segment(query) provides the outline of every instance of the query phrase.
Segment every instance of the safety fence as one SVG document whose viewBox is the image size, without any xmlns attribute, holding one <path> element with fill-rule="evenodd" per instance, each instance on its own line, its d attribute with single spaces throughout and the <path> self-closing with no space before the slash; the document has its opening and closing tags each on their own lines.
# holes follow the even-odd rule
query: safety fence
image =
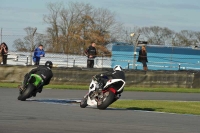
<svg viewBox="0 0 200 133">
<path fill-rule="evenodd" d="M 40 65 L 44 65 L 46 61 L 50 60 L 51 61 L 52 61 L 55 67 L 87 67 L 87 58 L 86 56 L 76 55 L 59 54 L 57 53 L 47 53 L 46 52 L 45 57 L 41 57 L 40 64 Z M 32 57 L 31 53 L 27 52 L 10 52 L 8 53 L 8 57 L 7 64 L 10 65 L 33 65 Z M 97 68 L 110 68 L 111 66 L 111 58 L 107 57 L 106 57 L 100 56 L 102 57 L 96 57 L 94 61 L 94 67 Z"/>
<path fill-rule="evenodd" d="M 175 49 L 173 52 L 175 53 L 166 55 L 164 54 L 159 54 L 155 51 L 151 53 L 149 53 L 149 49 L 147 46 L 148 57 L 148 61 L 147 65 L 149 70 L 200 70 L 200 57 L 199 55 L 195 56 L 191 54 L 187 54 L 187 52 L 183 53 L 182 52 L 180 56 L 175 56 L 177 55 Z M 138 47 L 137 49 L 137 53 L 136 55 L 132 54 L 134 53 L 132 49 L 128 51 L 113 51 L 111 52 L 111 56 L 107 56 L 103 54 L 97 56 L 94 61 L 94 68 L 111 68 L 115 65 L 120 65 L 125 69 L 132 69 L 143 70 L 141 62 L 137 62 L 138 54 Z M 32 58 L 33 53 L 31 52 L 16 52 L 15 46 L 17 38 L 22 40 L 26 37 L 27 37 L 26 33 L 21 34 L 23 30 L 21 28 L 21 31 L 16 32 L 18 33 L 13 33 L 13 30 L 11 31 L 4 32 L 0 34 L 0 40 L 1 42 L 5 42 L 8 46 L 9 50 L 7 64 L 10 65 L 33 65 Z M 42 57 L 40 63 L 42 66 L 47 60 L 51 60 L 54 64 L 55 67 L 87 67 L 87 58 L 83 53 L 84 49 L 81 53 L 81 55 L 72 52 L 70 47 L 66 47 L 69 49 L 66 51 L 71 51 L 72 54 L 56 53 L 46 53 L 45 57 Z M 165 50 L 164 48 L 159 50 L 161 53 L 165 53 L 166 49 Z M 33 41 L 32 43 L 37 46 L 37 44 L 42 42 Z"/>
<path fill-rule="evenodd" d="M 55 67 L 87 67 L 87 58 L 86 56 L 76 55 L 72 55 L 53 53 L 46 53 L 45 57 L 41 57 L 40 64 L 43 65 L 48 60 L 52 61 Z M 147 63 L 149 68 L 154 68 L 151 70 L 170 70 L 168 69 L 175 70 L 200 70 L 200 62 L 198 61 L 199 59 L 197 58 L 197 63 L 177 62 L 169 61 L 171 62 L 154 62 L 150 61 Z M 99 56 L 94 59 L 94 68 L 112 68 L 113 64 L 122 64 L 126 67 L 122 67 L 125 69 L 134 69 L 141 70 L 142 68 L 142 63 L 138 62 L 137 61 L 135 65 L 133 65 L 133 56 L 129 58 L 132 58 L 132 60 L 116 60 L 112 59 L 112 57 Z M 10 65 L 33 65 L 31 53 L 27 52 L 9 52 L 8 57 L 7 64 Z M 159 59 L 161 57 L 157 57 L 159 61 Z"/>
</svg>

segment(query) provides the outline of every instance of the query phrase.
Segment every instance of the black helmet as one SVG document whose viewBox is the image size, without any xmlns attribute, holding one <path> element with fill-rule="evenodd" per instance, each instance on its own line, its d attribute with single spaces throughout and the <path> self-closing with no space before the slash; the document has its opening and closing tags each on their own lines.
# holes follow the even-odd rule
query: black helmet
<svg viewBox="0 0 200 133">
<path fill-rule="evenodd" d="M 53 63 L 50 61 L 46 61 L 45 66 L 52 68 L 53 67 Z"/>
</svg>

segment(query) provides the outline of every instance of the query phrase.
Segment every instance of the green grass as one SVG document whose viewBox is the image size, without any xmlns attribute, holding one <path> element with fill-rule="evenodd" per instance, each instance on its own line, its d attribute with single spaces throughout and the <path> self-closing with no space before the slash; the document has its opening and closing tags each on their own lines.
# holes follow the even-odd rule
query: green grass
<svg viewBox="0 0 200 133">
<path fill-rule="evenodd" d="M 125 87 L 125 91 L 133 91 L 148 92 L 168 92 L 183 93 L 200 93 L 200 89 L 184 88 L 149 88 L 133 87 Z M 83 90 L 87 90 L 88 88 L 88 86 L 84 85 L 48 85 L 44 87 L 47 88 L 62 89 L 70 89 Z"/>
<path fill-rule="evenodd" d="M 184 88 L 149 88 L 133 87 L 126 87 L 125 85 L 125 91 L 133 91 L 150 92 L 168 92 L 185 93 L 200 93 L 200 89 Z M 50 84 L 44 87 L 44 88 L 61 89 L 70 89 L 83 90 L 87 90 L 88 88 L 88 86 L 86 85 L 75 85 L 71 84 L 65 85 L 58 85 Z M 0 83 L 0 87 L 3 88 L 17 88 L 17 86 L 21 83 Z M 89 83 L 88 84 L 89 86 Z"/>
<path fill-rule="evenodd" d="M 149 92 L 172 92 L 187 93 L 200 93 L 200 89 L 199 88 L 197 89 L 198 88 L 193 89 L 195 88 L 162 88 L 160 87 L 156 88 L 152 88 L 146 87 L 148 88 L 134 87 L 125 87 L 125 90 L 130 91 L 134 91 Z"/>
<path fill-rule="evenodd" d="M 138 110 L 147 111 L 164 112 L 172 113 L 185 114 L 189 114 L 200 115 L 200 102 L 188 102 L 182 101 L 184 102 L 178 101 L 162 101 L 144 100 L 119 100 L 112 104 L 111 107 L 124 109 L 131 110 Z"/>
<path fill-rule="evenodd" d="M 84 85 L 54 85 L 50 84 L 43 87 L 45 88 L 60 89 L 72 89 L 83 90 L 87 90 L 88 88 L 88 86 Z M 3 82 L 5 83 L 0 83 L 0 87 L 3 88 L 17 88 L 20 83 L 9 83 Z"/>
<path fill-rule="evenodd" d="M 6 83 L 0 83 L 0 88 L 15 88 L 21 83 L 10 83 L 4 82 Z"/>
</svg>

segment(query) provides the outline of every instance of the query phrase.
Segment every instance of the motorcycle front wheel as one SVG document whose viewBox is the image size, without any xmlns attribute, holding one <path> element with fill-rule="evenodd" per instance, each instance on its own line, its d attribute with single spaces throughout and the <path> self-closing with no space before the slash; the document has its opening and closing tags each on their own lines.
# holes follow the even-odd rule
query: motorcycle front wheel
<svg viewBox="0 0 200 133">
<path fill-rule="evenodd" d="M 103 97 L 104 97 L 101 103 L 100 101 L 100 105 L 98 102 L 97 104 L 97 108 L 103 110 L 107 108 L 110 104 L 112 104 L 115 97 L 115 95 L 112 91 L 108 90 L 110 91 L 105 92 Z"/>
<path fill-rule="evenodd" d="M 83 108 L 87 107 L 88 106 L 87 102 L 88 98 L 88 96 L 87 96 L 83 98 L 80 103 L 80 107 Z"/>
</svg>

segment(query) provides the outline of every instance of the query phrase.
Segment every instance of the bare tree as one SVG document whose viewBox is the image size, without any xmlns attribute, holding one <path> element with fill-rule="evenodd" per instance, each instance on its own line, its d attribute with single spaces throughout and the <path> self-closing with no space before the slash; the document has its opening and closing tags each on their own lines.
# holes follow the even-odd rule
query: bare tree
<svg viewBox="0 0 200 133">
<path fill-rule="evenodd" d="M 44 16 L 44 18 L 45 22 L 49 24 L 48 33 L 49 37 L 51 37 L 52 47 L 53 50 L 57 52 L 73 53 L 77 54 L 81 54 L 81 51 L 92 41 L 96 41 L 97 45 L 101 47 L 103 47 L 105 43 L 110 41 L 111 39 L 111 34 L 118 33 L 117 31 L 116 33 L 117 26 L 119 27 L 115 21 L 113 12 L 112 14 L 108 9 L 96 9 L 89 4 L 80 3 L 76 2 L 70 2 L 67 6 L 63 6 L 58 3 L 50 4 L 48 4 L 48 9 L 50 10 L 50 14 Z"/>
<path fill-rule="evenodd" d="M 200 32 L 195 32 L 195 35 L 197 40 L 197 44 L 200 45 Z"/>
<path fill-rule="evenodd" d="M 72 53 L 76 53 L 80 54 L 83 47 L 88 40 L 88 36 L 87 38 L 86 34 L 87 33 L 89 28 L 89 24 L 94 22 L 90 16 L 92 8 L 89 4 L 79 3 L 70 3 L 68 8 L 62 10 L 60 14 L 62 22 L 61 20 L 60 23 L 59 23 L 62 34 L 63 42 L 63 48 L 67 50 L 67 54 L 69 52 L 69 48 Z"/>
<path fill-rule="evenodd" d="M 139 32 L 144 35 L 144 36 L 147 40 L 149 44 L 155 44 L 159 45 L 170 44 L 172 41 L 172 39 L 175 33 L 173 33 L 175 32 L 171 30 L 165 27 L 166 28 L 162 28 L 157 26 L 153 26 L 151 27 L 144 27 L 139 29 Z"/>
<path fill-rule="evenodd" d="M 184 30 L 183 30 L 178 33 L 176 33 L 175 45 L 178 46 L 193 46 L 198 44 L 198 40 L 197 35 L 194 31 Z"/>
<path fill-rule="evenodd" d="M 37 45 L 42 44 L 45 46 L 47 46 L 47 40 L 46 40 L 44 35 L 39 33 L 35 33 L 35 35 L 32 34 L 34 33 L 36 29 L 31 27 L 27 27 L 24 29 L 27 35 L 22 39 L 21 38 L 14 40 L 14 42 L 13 46 L 16 50 L 21 51 L 28 51 L 32 52 L 35 48 Z"/>
<path fill-rule="evenodd" d="M 18 51 L 28 51 L 27 47 L 25 46 L 27 45 L 25 45 L 23 40 L 19 38 L 19 39 L 14 40 L 14 42 L 13 47 Z"/>
<path fill-rule="evenodd" d="M 58 24 L 59 18 L 59 14 L 62 8 L 63 8 L 63 4 L 61 3 L 49 3 L 47 6 L 48 9 L 50 13 L 48 15 L 44 15 L 44 18 L 43 18 L 46 23 L 50 25 L 48 29 L 47 30 L 48 35 L 51 40 L 50 43 L 51 41 L 52 51 L 59 51 L 60 47 L 58 47 L 59 41 L 59 28 Z"/>
</svg>

